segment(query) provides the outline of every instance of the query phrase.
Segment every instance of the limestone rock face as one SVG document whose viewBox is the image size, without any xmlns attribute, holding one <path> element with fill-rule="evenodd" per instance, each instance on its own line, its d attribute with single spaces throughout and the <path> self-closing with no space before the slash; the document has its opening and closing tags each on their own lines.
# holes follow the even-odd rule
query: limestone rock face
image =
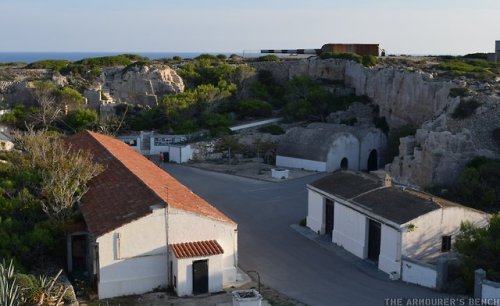
<svg viewBox="0 0 500 306">
<path fill-rule="evenodd" d="M 151 105 L 156 105 L 163 95 L 168 94 L 174 94 L 184 91 L 184 83 L 182 79 L 174 70 L 167 66 L 163 65 L 156 65 L 154 66 L 134 66 L 123 70 L 115 68 L 104 71 L 102 89 L 105 93 L 109 92 L 110 95 L 115 102 L 121 102 L 135 104 Z"/>
<path fill-rule="evenodd" d="M 418 127 L 424 122 L 432 118 L 446 110 L 448 105 L 458 98 L 449 98 L 449 89 L 457 86 L 451 82 L 433 80 L 429 74 L 414 72 L 401 71 L 392 67 L 387 67 L 379 69 L 372 69 L 366 68 L 354 62 L 351 61 L 346 63 L 345 76 L 345 80 L 346 86 L 354 87 L 357 95 L 366 95 L 371 98 L 373 102 L 379 106 L 380 110 L 379 115 L 385 117 L 390 127 L 398 127 L 406 124 L 410 124 Z"/>
<path fill-rule="evenodd" d="M 314 79 L 343 80 L 346 87 L 354 89 L 357 95 L 365 95 L 371 98 L 373 103 L 379 106 L 379 116 L 384 116 L 391 128 L 409 124 L 419 128 L 415 136 L 404 137 L 400 140 L 399 155 L 385 167 L 397 182 L 423 187 L 433 184 L 450 184 L 456 181 L 468 161 L 477 156 L 500 158 L 500 148 L 492 140 L 492 131 L 500 126 L 500 97 L 493 95 L 476 95 L 471 99 L 476 99 L 482 104 L 469 119 L 454 120 L 451 115 L 460 102 L 460 98 L 453 98 L 448 95 L 451 88 L 467 86 L 469 89 L 476 90 L 462 80 L 453 81 L 438 79 L 427 73 L 388 66 L 379 66 L 372 68 L 367 68 L 352 61 L 311 59 L 301 61 L 256 63 L 252 65 L 258 70 L 269 70 L 277 80 L 287 80 L 300 75 L 306 75 Z M 328 119 L 332 122 L 339 122 L 354 115 L 351 109 L 341 114 L 331 114 Z M 479 93 L 484 86 L 480 84 L 476 86 Z"/>
</svg>

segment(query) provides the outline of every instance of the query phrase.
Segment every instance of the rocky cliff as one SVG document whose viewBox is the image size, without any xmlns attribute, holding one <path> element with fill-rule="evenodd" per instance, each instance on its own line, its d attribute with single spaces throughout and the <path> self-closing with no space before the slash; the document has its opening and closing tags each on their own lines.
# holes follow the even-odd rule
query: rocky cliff
<svg viewBox="0 0 500 306">
<path fill-rule="evenodd" d="M 119 102 L 133 104 L 156 105 L 164 94 L 175 94 L 184 90 L 184 83 L 181 77 L 172 69 L 165 65 L 138 65 L 125 68 L 121 67 L 104 69 L 100 78 L 90 82 L 71 75 L 63 76 L 46 69 L 26 69 L 22 68 L 0 69 L 0 99 L 9 104 L 19 103 L 30 105 L 35 103 L 30 91 L 30 83 L 34 80 L 50 80 L 60 87 L 66 84 L 76 84 L 86 98 L 90 107 L 98 108 L 102 105 Z"/>
<path fill-rule="evenodd" d="M 496 95 L 471 94 L 481 105 L 469 118 L 458 120 L 451 116 L 460 102 L 460 97 L 450 97 L 450 88 L 468 86 L 467 81 L 435 78 L 432 74 L 420 71 L 410 71 L 406 68 L 380 65 L 373 68 L 367 68 L 352 61 L 333 59 L 326 60 L 310 59 L 301 61 L 256 63 L 252 65 L 258 70 L 269 70 L 277 80 L 285 80 L 304 73 L 314 79 L 343 80 L 346 87 L 352 87 L 358 95 L 367 95 L 379 108 L 379 116 L 384 116 L 391 128 L 409 124 L 418 127 L 416 135 L 402 138 L 400 142 L 399 155 L 385 167 L 397 182 L 424 187 L 433 184 L 451 184 L 456 180 L 467 162 L 475 156 L 500 157 L 500 148 L 492 141 L 492 133 L 495 128 L 500 128 L 500 98 Z"/>
<path fill-rule="evenodd" d="M 174 94 L 184 91 L 184 83 L 180 76 L 172 69 L 168 66 L 164 65 L 157 65 L 155 66 L 135 66 L 123 70 L 119 69 L 114 69 L 105 71 L 103 79 L 103 87 L 109 89 L 111 95 L 115 101 L 148 105 L 156 105 L 159 99 L 166 94 Z"/>
</svg>

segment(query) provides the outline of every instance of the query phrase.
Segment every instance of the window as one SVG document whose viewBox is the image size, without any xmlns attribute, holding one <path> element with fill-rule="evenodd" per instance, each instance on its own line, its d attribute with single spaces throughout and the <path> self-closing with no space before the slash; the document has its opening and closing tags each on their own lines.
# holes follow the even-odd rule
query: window
<svg viewBox="0 0 500 306">
<path fill-rule="evenodd" d="M 451 251 L 451 236 L 449 235 L 445 236 L 442 236 L 442 241 L 441 252 L 447 252 Z"/>
</svg>

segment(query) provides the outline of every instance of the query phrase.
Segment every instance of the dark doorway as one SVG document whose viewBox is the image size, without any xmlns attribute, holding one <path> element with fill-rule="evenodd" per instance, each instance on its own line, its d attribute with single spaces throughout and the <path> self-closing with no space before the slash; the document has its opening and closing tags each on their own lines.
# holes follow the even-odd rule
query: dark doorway
<svg viewBox="0 0 500 306">
<path fill-rule="evenodd" d="M 199 260 L 193 262 L 193 294 L 201 294 L 208 293 L 208 260 Z"/>
<path fill-rule="evenodd" d="M 380 252 L 381 236 L 381 224 L 373 220 L 369 220 L 368 246 L 368 259 L 378 262 Z"/>
<path fill-rule="evenodd" d="M 378 170 L 378 158 L 377 149 L 376 151 L 375 149 L 371 151 L 368 158 L 367 167 L 367 171 L 371 171 Z"/>
<path fill-rule="evenodd" d="M 331 236 L 334 228 L 334 203 L 331 199 L 326 199 L 325 202 L 325 234 Z"/>
<path fill-rule="evenodd" d="M 87 256 L 88 252 L 87 247 L 87 235 L 75 235 L 71 237 L 71 246 L 72 256 L 71 260 L 72 264 L 72 272 L 74 277 L 80 279 L 84 278 L 88 276 L 87 265 Z"/>
<path fill-rule="evenodd" d="M 348 160 L 347 158 L 344 158 L 341 160 L 340 167 L 342 170 L 347 170 L 348 168 Z"/>
</svg>

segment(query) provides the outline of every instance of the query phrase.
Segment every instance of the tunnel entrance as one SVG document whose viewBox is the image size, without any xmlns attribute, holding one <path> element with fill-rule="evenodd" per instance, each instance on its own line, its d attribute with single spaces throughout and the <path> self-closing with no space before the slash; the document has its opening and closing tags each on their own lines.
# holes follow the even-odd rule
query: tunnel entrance
<svg viewBox="0 0 500 306">
<path fill-rule="evenodd" d="M 348 160 L 347 158 L 343 158 L 341 161 L 340 166 L 341 170 L 347 170 L 348 168 Z"/>
<path fill-rule="evenodd" d="M 378 170 L 378 156 L 377 149 L 376 151 L 375 149 L 370 152 L 367 163 L 367 171 L 371 171 Z"/>
</svg>

